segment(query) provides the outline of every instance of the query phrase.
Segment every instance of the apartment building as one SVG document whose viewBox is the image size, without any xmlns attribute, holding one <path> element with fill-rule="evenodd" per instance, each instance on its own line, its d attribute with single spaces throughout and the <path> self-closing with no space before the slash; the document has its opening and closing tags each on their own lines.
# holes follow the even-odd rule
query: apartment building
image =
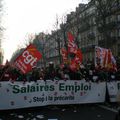
<svg viewBox="0 0 120 120">
<path fill-rule="evenodd" d="M 115 4 L 111 7 L 111 11 L 107 13 L 110 13 L 105 16 L 105 26 L 101 26 L 100 22 L 104 20 L 100 19 L 97 21 L 96 17 L 99 17 L 96 6 L 94 2 L 90 2 L 87 4 L 79 4 L 78 8 L 77 6 L 76 9 L 76 10 L 67 15 L 67 19 L 65 23 L 63 23 L 60 25 L 60 29 L 52 32 L 52 33 L 47 39 L 45 47 L 46 62 L 47 64 L 51 61 L 55 63 L 55 64 L 59 64 L 60 62 L 60 55 L 59 50 L 61 47 L 65 47 L 65 49 L 68 42 L 67 36 L 67 32 L 70 31 L 72 32 L 75 38 L 75 41 L 78 46 L 82 51 L 83 55 L 83 59 L 85 62 L 89 60 L 93 60 L 94 58 L 94 47 L 97 46 L 98 46 L 111 49 L 114 56 L 120 56 L 120 0 L 116 0 Z M 108 34 L 107 39 L 105 34 Z"/>
</svg>

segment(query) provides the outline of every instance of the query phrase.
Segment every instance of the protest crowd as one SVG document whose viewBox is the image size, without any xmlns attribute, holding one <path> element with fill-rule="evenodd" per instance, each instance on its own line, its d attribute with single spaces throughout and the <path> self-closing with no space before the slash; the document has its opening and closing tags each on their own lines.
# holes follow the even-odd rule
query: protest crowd
<svg viewBox="0 0 120 120">
<path fill-rule="evenodd" d="M 40 80 L 45 81 L 44 89 L 48 84 L 49 86 L 49 82 L 45 82 L 49 79 L 53 85 L 54 88 L 58 86 L 51 81 L 53 81 L 58 82 L 56 81 L 65 80 L 61 82 L 65 82 L 68 84 L 74 80 L 78 80 L 78 82 L 85 82 L 78 85 L 80 86 L 75 85 L 77 89 L 78 86 L 80 92 L 80 88 L 82 89 L 82 85 L 88 89 L 89 88 L 87 84 L 91 82 L 97 87 L 98 84 L 99 88 L 96 92 L 92 90 L 89 91 L 86 98 L 90 98 L 91 102 L 89 99 L 85 99 L 87 101 L 83 103 L 89 103 L 89 102 L 95 103 L 101 101 L 105 103 L 111 101 L 107 99 L 111 98 L 108 92 L 106 85 L 107 82 L 111 82 L 116 81 L 115 83 L 117 83 L 120 79 L 120 60 L 119 56 L 115 57 L 113 55 L 111 50 L 97 46 L 96 45 L 94 49 L 95 53 L 94 60 L 90 61 L 89 59 L 85 64 L 85 61 L 83 61 L 83 57 L 81 49 L 77 47 L 77 46 L 74 41 L 73 36 L 69 33 L 68 37 L 69 35 L 68 49 L 62 48 L 61 49 L 62 64 L 57 65 L 52 61 L 48 63 L 49 64 L 45 67 L 41 67 L 36 63 L 42 58 L 42 54 L 37 50 L 35 46 L 31 44 L 24 50 L 22 54 L 15 59 L 13 63 L 6 61 L 6 64 L 0 66 L 0 81 L 2 82 L 3 86 L 2 88 L 7 84 L 9 88 L 9 86 L 6 81 L 10 81 L 12 83 L 17 82 L 21 82 L 15 84 L 22 84 L 27 85 L 29 81 L 30 82 L 36 82 L 37 84 L 19 88 L 19 86 L 14 86 L 18 88 L 16 89 L 10 87 L 11 90 L 12 88 L 14 93 L 25 93 L 29 96 L 34 94 L 32 92 L 36 91 L 39 92 L 39 86 L 42 82 Z M 68 93 L 75 96 L 75 100 L 73 100 L 73 104 L 77 100 L 84 100 L 83 96 L 86 95 L 86 93 L 83 89 L 80 93 L 81 96 L 78 99 L 77 94 L 74 95 L 74 93 L 71 88 L 72 93 Z M 53 93 L 53 99 L 55 96 L 56 98 L 56 94 L 58 91 L 58 95 L 60 95 L 59 93 L 60 89 L 54 93 L 54 95 L 52 90 L 46 97 L 47 97 L 51 96 Z M 62 91 L 63 98 L 64 98 L 68 97 L 66 92 Z M 92 95 L 96 94 L 97 95 L 96 99 L 92 98 L 92 96 L 88 96 L 92 93 Z M 32 91 L 31 93 L 26 93 L 28 87 L 30 90 L 30 86 Z M 3 91 L 4 92 L 9 91 L 8 89 L 5 91 L 2 89 Z M 18 94 L 21 95 L 18 97 L 23 97 L 22 94 Z M 56 102 L 51 100 L 47 100 L 51 102 Z M 28 107 L 29 107 L 29 104 L 24 104 Z M 16 102 L 20 99 L 16 98 Z M 4 107 L 3 105 L 3 109 L 5 109 L 6 103 Z M 74 86 L 74 84 L 72 88 L 76 88 Z M 100 89 L 101 95 L 101 97 L 99 91 Z M 4 96 L 2 96 L 4 101 Z M 48 91 L 45 91 L 47 94 Z M 34 88 L 38 88 L 37 90 Z M 83 91 L 85 94 L 83 95 Z M 67 91 L 66 88 L 65 91 Z M 8 101 L 5 102 L 8 103 Z M 67 89 L 67 84 L 66 87 Z M 117 94 L 116 92 L 115 95 Z M 63 102 L 64 104 L 64 99 Z M 104 101 L 105 98 L 105 102 Z"/>
<path fill-rule="evenodd" d="M 94 60 L 90 61 L 89 59 L 86 63 L 83 63 L 83 57 L 81 49 L 76 45 L 74 37 L 71 32 L 68 32 L 68 50 L 64 49 L 66 48 L 61 48 L 61 52 L 62 62 L 60 65 L 55 66 L 55 65 L 52 61 L 50 62 L 49 63 L 47 67 L 42 68 L 33 64 L 36 64 L 38 60 L 40 60 L 42 58 L 42 54 L 38 51 L 34 45 L 30 44 L 23 52 L 13 63 L 6 62 L 6 64 L 0 66 L 0 81 L 25 81 L 23 82 L 27 81 L 48 80 L 83 80 L 95 82 L 103 81 L 120 80 L 120 63 L 118 58 L 114 58 L 110 49 L 102 48 L 98 46 L 95 46 L 95 56 Z M 74 55 L 74 57 L 70 58 L 67 56 L 71 56 L 69 55 Z M 34 53 L 31 52 L 31 49 L 34 49 Z"/>
<path fill-rule="evenodd" d="M 33 67 L 31 71 L 26 74 L 24 74 L 19 70 L 8 63 L 5 65 L 0 67 L 0 81 L 13 81 L 11 82 L 18 81 L 25 81 L 23 82 L 30 81 L 28 82 L 32 81 L 43 80 L 83 80 L 83 79 L 87 81 L 98 82 L 107 81 L 120 80 L 120 66 L 118 62 L 117 67 L 117 71 L 110 69 L 112 70 L 107 71 L 106 69 L 102 68 L 96 69 L 93 62 L 87 62 L 85 65 L 81 64 L 79 68 L 75 70 L 73 70 L 68 66 L 70 65 L 65 64 L 61 67 L 62 66 L 54 66 L 54 63 L 52 62 L 50 62 L 48 66 L 49 67 L 43 68 L 37 67 Z"/>
</svg>

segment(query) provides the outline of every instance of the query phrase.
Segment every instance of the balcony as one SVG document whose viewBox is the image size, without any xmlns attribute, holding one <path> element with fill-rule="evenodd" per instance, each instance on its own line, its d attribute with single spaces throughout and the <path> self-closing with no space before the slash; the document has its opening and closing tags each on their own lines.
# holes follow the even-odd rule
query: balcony
<svg viewBox="0 0 120 120">
<path fill-rule="evenodd" d="M 89 37 L 87 38 L 91 40 L 95 39 L 95 35 L 94 32 L 90 32 L 91 33 L 88 33 L 87 37 Z"/>
<path fill-rule="evenodd" d="M 83 53 L 88 52 L 94 49 L 95 48 L 95 44 L 88 44 L 90 45 L 86 45 L 86 46 L 81 48 L 81 50 Z"/>
<path fill-rule="evenodd" d="M 115 29 L 120 28 L 120 22 L 118 21 L 113 21 L 108 23 L 107 22 L 104 26 L 100 25 L 102 26 L 98 26 L 98 31 L 101 33 L 105 31 Z"/>
<path fill-rule="evenodd" d="M 105 39 L 99 40 L 98 43 L 99 46 L 104 47 L 112 46 L 112 45 L 116 44 L 117 40 L 119 40 L 120 38 L 116 36 L 112 37 L 111 37 L 105 41 Z"/>
<path fill-rule="evenodd" d="M 119 23 L 115 21 L 113 21 L 109 23 L 105 26 L 109 29 L 111 29 L 116 28 Z"/>
<path fill-rule="evenodd" d="M 90 26 L 90 25 L 91 24 L 87 23 L 82 25 L 81 26 L 79 30 L 81 32 L 85 32 L 83 31 L 89 30 Z"/>
</svg>

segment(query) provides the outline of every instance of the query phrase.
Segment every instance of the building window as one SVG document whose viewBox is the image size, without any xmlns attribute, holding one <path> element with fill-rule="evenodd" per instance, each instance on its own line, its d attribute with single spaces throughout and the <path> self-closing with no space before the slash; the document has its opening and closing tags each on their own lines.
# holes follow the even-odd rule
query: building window
<svg viewBox="0 0 120 120">
<path fill-rule="evenodd" d="M 120 56 L 120 50 L 119 52 L 120 48 L 120 44 L 118 44 L 118 51 L 117 49 L 118 53 L 118 56 Z"/>
<path fill-rule="evenodd" d="M 93 24 L 96 24 L 96 21 L 94 17 L 93 20 Z"/>
<path fill-rule="evenodd" d="M 118 31 L 118 37 L 120 37 L 120 28 Z"/>
<path fill-rule="evenodd" d="M 102 38 L 100 34 L 98 37 L 98 41 L 102 40 Z"/>
<path fill-rule="evenodd" d="M 108 25 L 109 21 L 108 16 L 106 19 L 106 22 Z"/>
<path fill-rule="evenodd" d="M 112 30 L 114 31 L 111 31 L 111 37 L 115 37 L 116 35 L 116 30 Z"/>
<path fill-rule="evenodd" d="M 120 21 L 120 15 L 116 16 L 118 17 L 118 21 Z"/>
</svg>

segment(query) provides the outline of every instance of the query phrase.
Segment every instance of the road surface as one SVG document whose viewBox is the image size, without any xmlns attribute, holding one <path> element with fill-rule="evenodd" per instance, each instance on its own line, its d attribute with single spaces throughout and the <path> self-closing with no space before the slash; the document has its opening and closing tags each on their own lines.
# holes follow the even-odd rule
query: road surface
<svg viewBox="0 0 120 120">
<path fill-rule="evenodd" d="M 0 111 L 0 120 L 115 120 L 115 119 L 117 112 L 117 111 L 112 110 L 107 107 L 101 107 L 101 104 L 84 104 L 80 105 L 69 105 L 63 106 L 65 105 L 55 106 L 51 106 L 41 107 L 25 109 L 16 110 L 4 111 Z"/>
</svg>

